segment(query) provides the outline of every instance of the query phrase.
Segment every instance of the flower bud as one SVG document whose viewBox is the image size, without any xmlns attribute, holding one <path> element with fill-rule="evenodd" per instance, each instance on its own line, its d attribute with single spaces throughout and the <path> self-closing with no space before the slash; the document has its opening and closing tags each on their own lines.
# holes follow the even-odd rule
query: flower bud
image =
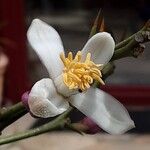
<svg viewBox="0 0 150 150">
<path fill-rule="evenodd" d="M 29 91 L 28 91 L 26 92 L 22 95 L 21 100 L 26 109 L 29 111 L 30 115 L 34 118 L 40 118 L 31 113 L 28 103 L 29 95 Z"/>
<path fill-rule="evenodd" d="M 28 101 L 29 95 L 29 91 L 26 92 L 22 95 L 21 100 L 24 105 L 27 109 L 28 110 L 29 110 Z"/>
<path fill-rule="evenodd" d="M 86 117 L 80 122 L 84 125 L 88 127 L 86 128 L 88 128 L 86 132 L 90 134 L 94 134 L 99 132 L 101 130 L 99 126 L 89 118 L 87 117 Z"/>
</svg>

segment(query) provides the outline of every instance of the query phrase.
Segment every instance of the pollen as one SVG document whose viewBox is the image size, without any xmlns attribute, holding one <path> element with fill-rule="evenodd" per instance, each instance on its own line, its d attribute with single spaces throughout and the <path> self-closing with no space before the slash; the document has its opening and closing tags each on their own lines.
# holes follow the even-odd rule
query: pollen
<svg viewBox="0 0 150 150">
<path fill-rule="evenodd" d="M 88 53 L 85 59 L 85 61 L 82 60 L 82 56 L 81 51 L 78 51 L 75 57 L 73 59 L 73 55 L 72 52 L 69 52 L 67 57 L 66 58 L 63 52 L 62 54 L 61 52 L 60 57 L 64 65 L 63 74 L 63 81 L 66 86 L 70 89 L 79 89 L 83 91 L 84 91 L 89 88 L 94 81 L 95 80 L 99 81 L 103 86 L 105 84 L 103 80 L 102 79 L 102 74 L 100 70 L 101 70 L 102 66 L 102 64 L 95 64 L 95 63 L 91 61 L 91 53 Z"/>
</svg>

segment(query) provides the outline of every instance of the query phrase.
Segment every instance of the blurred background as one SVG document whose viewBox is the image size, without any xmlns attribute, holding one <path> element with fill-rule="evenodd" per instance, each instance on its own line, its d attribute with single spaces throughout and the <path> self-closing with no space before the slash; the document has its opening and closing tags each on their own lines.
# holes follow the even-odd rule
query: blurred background
<svg viewBox="0 0 150 150">
<path fill-rule="evenodd" d="M 138 0 L 132 1 L 128 0 L 124 1 L 116 0 L 78 0 L 74 1 L 70 0 L 16 0 L 15 2 L 12 0 L 0 0 L 0 41 L 3 41 L 0 47 L 1 53 L 3 52 L 7 55 L 9 62 L 7 68 L 3 85 L 3 98 L 4 96 L 3 104 L 10 102 L 15 103 L 19 101 L 22 93 L 30 89 L 35 82 L 44 77 L 48 77 L 47 71 L 41 63 L 39 59 L 30 46 L 26 38 L 26 31 L 34 18 L 39 18 L 56 28 L 56 29 L 61 35 L 66 51 L 71 50 L 75 52 L 82 49 L 88 38 L 92 25 L 100 8 L 104 17 L 107 30 L 111 32 L 117 43 L 125 38 L 139 30 L 150 17 L 150 0 Z M 150 133 L 150 54 L 150 43 L 146 44 L 145 52 L 137 59 L 133 58 L 125 58 L 115 62 L 116 68 L 114 74 L 106 80 L 107 86 L 103 88 L 114 96 L 128 108 L 132 117 L 136 124 L 136 129 L 130 132 L 143 133 Z M 81 118 L 75 115 L 74 120 Z M 82 115 L 78 112 L 78 116 Z"/>
</svg>

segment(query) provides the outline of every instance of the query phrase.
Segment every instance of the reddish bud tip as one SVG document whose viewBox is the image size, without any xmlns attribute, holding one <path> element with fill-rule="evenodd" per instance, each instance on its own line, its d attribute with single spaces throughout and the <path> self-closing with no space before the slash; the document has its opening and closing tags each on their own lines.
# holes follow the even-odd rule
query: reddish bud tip
<svg viewBox="0 0 150 150">
<path fill-rule="evenodd" d="M 89 118 L 87 117 L 85 117 L 81 122 L 82 124 L 88 127 L 87 133 L 92 134 L 98 133 L 101 129 L 100 128 L 100 127 Z"/>
</svg>

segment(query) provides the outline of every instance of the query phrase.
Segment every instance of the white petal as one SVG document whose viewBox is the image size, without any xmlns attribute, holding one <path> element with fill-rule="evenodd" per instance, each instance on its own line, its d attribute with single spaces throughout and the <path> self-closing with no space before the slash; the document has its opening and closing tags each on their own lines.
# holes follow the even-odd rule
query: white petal
<svg viewBox="0 0 150 150">
<path fill-rule="evenodd" d="M 60 74 L 61 74 L 63 65 L 59 57 L 60 53 L 64 51 L 63 45 L 61 39 L 59 35 L 55 29 L 44 22 L 38 19 L 34 19 L 32 22 L 32 23 L 28 30 L 27 34 L 28 40 L 30 44 L 40 58 L 43 63 L 47 69 L 52 79 L 56 77 Z"/>
<path fill-rule="evenodd" d="M 53 83 L 51 79 L 45 78 L 35 83 L 31 90 L 30 95 L 29 93 L 29 98 L 28 102 L 30 110 L 33 114 L 34 115 L 38 117 L 45 118 L 52 117 L 60 114 L 67 110 L 67 109 L 69 106 L 68 102 L 60 95 L 57 92 Z"/>
<path fill-rule="evenodd" d="M 91 57 L 92 61 L 93 61 L 98 64 L 104 64 L 108 63 L 112 56 L 113 56 L 115 45 L 114 41 L 112 37 L 109 33 L 105 32 L 100 32 L 102 33 L 97 33 L 97 34 L 90 38 L 84 47 L 82 51 L 83 56 L 84 60 L 86 56 L 88 54 L 86 53 L 91 53 Z"/>
<path fill-rule="evenodd" d="M 98 89 L 95 89 L 91 88 L 86 92 L 84 92 L 70 97 L 70 101 L 73 106 L 74 106 L 94 121 L 102 128 L 106 131 L 111 134 L 121 134 L 134 127 L 134 123 L 131 119 L 127 111 L 123 105 L 119 103 L 116 99 L 104 92 Z"/>
</svg>

